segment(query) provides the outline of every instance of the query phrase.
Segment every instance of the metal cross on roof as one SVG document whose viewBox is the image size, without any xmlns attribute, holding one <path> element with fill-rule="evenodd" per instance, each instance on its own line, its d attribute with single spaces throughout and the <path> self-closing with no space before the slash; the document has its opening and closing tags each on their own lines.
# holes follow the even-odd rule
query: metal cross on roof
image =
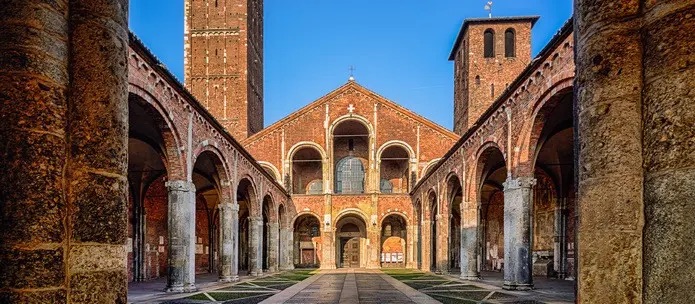
<svg viewBox="0 0 695 304">
<path fill-rule="evenodd" d="M 488 11 L 489 15 L 489 18 L 492 18 L 492 9 L 493 1 L 488 1 L 486 5 L 484 7 L 485 10 Z"/>
<path fill-rule="evenodd" d="M 354 79 L 354 71 L 356 70 L 352 64 L 349 68 L 350 75 L 349 78 L 350 81 L 354 81 L 355 77 Z"/>
</svg>

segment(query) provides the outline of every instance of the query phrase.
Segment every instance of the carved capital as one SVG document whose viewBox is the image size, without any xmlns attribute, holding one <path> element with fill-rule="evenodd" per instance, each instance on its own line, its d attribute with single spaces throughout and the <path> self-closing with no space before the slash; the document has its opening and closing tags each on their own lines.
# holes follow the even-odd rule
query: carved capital
<svg viewBox="0 0 695 304">
<path fill-rule="evenodd" d="M 180 180 L 175 180 L 173 181 L 168 181 L 164 184 L 170 192 L 173 191 L 188 192 L 195 191 L 195 187 L 193 183 L 191 182 Z"/>
<path fill-rule="evenodd" d="M 510 190 L 524 188 L 530 188 L 536 185 L 537 180 L 535 178 L 531 177 L 520 177 L 515 179 L 513 178 L 508 178 L 503 184 L 504 190 Z"/>
</svg>

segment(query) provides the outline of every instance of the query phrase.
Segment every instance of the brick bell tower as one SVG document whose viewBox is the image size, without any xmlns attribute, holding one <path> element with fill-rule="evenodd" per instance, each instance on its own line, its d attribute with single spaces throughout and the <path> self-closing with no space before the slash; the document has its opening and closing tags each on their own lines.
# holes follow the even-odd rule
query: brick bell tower
<svg viewBox="0 0 695 304">
<path fill-rule="evenodd" d="M 263 126 L 263 0 L 185 0 L 184 75 L 185 85 L 198 100 L 236 139 L 242 140 L 261 130 Z"/>
<path fill-rule="evenodd" d="M 482 115 L 501 94 L 519 75 L 531 61 L 531 30 L 539 16 L 525 16 L 521 17 L 504 17 L 469 19 L 464 21 L 448 60 L 454 61 L 454 132 L 462 136 Z"/>
</svg>

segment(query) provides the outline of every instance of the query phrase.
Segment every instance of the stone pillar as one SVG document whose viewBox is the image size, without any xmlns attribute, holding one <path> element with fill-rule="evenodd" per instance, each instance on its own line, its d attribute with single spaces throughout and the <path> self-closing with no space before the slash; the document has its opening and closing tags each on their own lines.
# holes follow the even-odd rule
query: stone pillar
<svg viewBox="0 0 695 304">
<path fill-rule="evenodd" d="M 510 290 L 528 290 L 533 288 L 532 274 L 531 239 L 530 240 L 531 231 L 530 214 L 533 201 L 532 194 L 532 188 L 535 184 L 536 180 L 530 177 L 521 177 L 516 179 L 508 178 L 504 185 L 504 283 L 503 288 Z"/>
<path fill-rule="evenodd" d="M 642 21 L 639 17 L 642 3 L 650 1 L 576 0 L 575 5 L 574 27 L 576 44 L 575 55 L 576 68 L 575 87 L 575 132 L 577 191 L 577 236 L 578 270 L 577 303 L 640 303 L 642 298 L 642 268 L 644 211 L 643 196 L 644 191 L 643 164 L 649 166 L 642 158 L 642 118 L 643 66 L 642 55 L 644 51 L 640 29 Z M 685 30 L 676 35 L 685 42 Z M 675 28 L 678 24 L 669 24 Z"/>
<path fill-rule="evenodd" d="M 289 270 L 294 269 L 293 258 L 294 255 L 293 250 L 293 232 L 288 228 L 284 227 L 280 229 L 281 244 L 280 249 L 280 257 L 279 270 Z"/>
<path fill-rule="evenodd" d="M 0 303 L 38 302 L 65 303 L 125 303 L 127 291 L 126 254 L 125 247 L 127 235 L 127 140 L 128 136 L 127 87 L 127 53 L 128 47 L 127 20 L 128 2 L 124 0 L 103 2 L 79 0 L 68 1 L 8 0 L 0 4 L 0 93 L 0 230 Z"/>
<path fill-rule="evenodd" d="M 421 262 L 420 267 L 422 271 L 434 271 L 434 269 L 431 269 L 431 251 L 432 247 L 431 242 L 433 241 L 431 237 L 432 233 L 431 234 L 432 223 L 429 218 L 425 218 L 421 223 L 421 239 L 420 237 L 421 245 L 421 251 L 420 249 L 421 257 Z"/>
<path fill-rule="evenodd" d="M 460 214 L 462 215 L 461 219 L 460 254 L 460 261 L 461 279 L 470 280 L 479 280 L 478 263 L 478 207 L 475 202 L 462 202 Z"/>
<path fill-rule="evenodd" d="M 268 233 L 268 272 L 277 272 L 279 268 L 278 265 L 278 251 L 280 239 L 279 230 L 279 224 L 276 222 L 272 222 L 267 225 Z"/>
<path fill-rule="evenodd" d="M 405 252 L 406 258 L 406 268 L 411 269 L 417 268 L 417 264 L 415 258 L 415 248 L 417 240 L 417 225 L 408 225 L 406 229 L 407 229 L 406 238 L 406 254 Z M 413 220 L 415 219 L 411 219 L 411 224 Z"/>
<path fill-rule="evenodd" d="M 234 251 L 234 230 L 232 225 L 233 223 L 233 213 L 236 213 L 237 220 L 238 222 L 238 212 L 239 206 L 231 203 L 222 203 L 218 205 L 220 221 L 219 219 L 220 226 L 219 245 L 218 274 L 220 282 L 231 282 L 235 279 L 232 273 L 232 269 L 234 261 L 233 256 L 237 254 Z M 238 274 L 236 278 L 238 280 Z"/>
<path fill-rule="evenodd" d="M 249 224 L 249 240 L 248 244 L 249 266 L 249 275 L 253 276 L 257 276 L 262 275 L 262 253 L 261 255 L 262 247 L 262 236 L 263 222 L 262 217 L 256 216 L 251 216 L 248 218 Z"/>
<path fill-rule="evenodd" d="M 194 269 L 195 263 L 195 231 L 190 229 L 191 222 L 195 223 L 195 195 L 194 186 L 191 182 L 185 181 L 169 181 L 165 183 L 168 190 L 168 234 L 169 240 L 167 292 L 191 292 L 196 290 L 195 283 L 195 273 Z"/>
<path fill-rule="evenodd" d="M 231 277 L 231 281 L 235 282 L 239 280 L 239 246 L 240 242 L 239 231 L 239 206 L 234 195 L 233 196 L 233 200 L 232 209 L 230 215 L 230 225 L 232 241 L 231 256 L 231 268 L 230 273 Z"/>
<path fill-rule="evenodd" d="M 449 270 L 449 248 L 448 244 L 449 226 L 449 220 L 450 222 L 449 214 L 436 214 L 436 221 L 437 228 L 436 243 L 436 272 L 442 274 L 448 274 Z"/>
</svg>

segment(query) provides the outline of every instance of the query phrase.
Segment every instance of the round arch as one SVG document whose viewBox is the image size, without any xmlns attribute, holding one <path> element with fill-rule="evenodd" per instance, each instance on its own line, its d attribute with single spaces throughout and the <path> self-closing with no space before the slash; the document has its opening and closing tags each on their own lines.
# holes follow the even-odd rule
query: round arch
<svg viewBox="0 0 695 304">
<path fill-rule="evenodd" d="M 257 163 L 263 168 L 268 170 L 265 171 L 268 171 L 275 177 L 276 181 L 282 185 L 282 179 L 279 170 L 272 164 L 268 162 L 264 161 L 257 161 Z"/>
<path fill-rule="evenodd" d="M 374 129 L 371 123 L 365 117 L 355 114 L 349 114 L 338 117 L 334 120 L 329 127 L 329 133 L 332 138 L 334 135 L 335 128 L 342 123 L 348 121 L 352 120 L 356 121 L 360 123 L 366 127 L 369 133 L 369 137 L 372 138 L 374 137 Z"/>
<path fill-rule="evenodd" d="M 428 162 L 422 170 L 420 175 L 420 179 L 424 178 L 427 173 L 441 160 L 441 158 L 437 158 Z"/>
<path fill-rule="evenodd" d="M 388 148 L 393 146 L 397 146 L 403 148 L 408 154 L 412 162 L 413 160 L 414 162 L 415 154 L 415 153 L 413 149 L 406 142 L 398 140 L 390 140 L 380 146 L 380 147 L 377 151 L 377 159 L 381 159 L 381 156 L 384 150 Z"/>
<path fill-rule="evenodd" d="M 327 155 L 325 149 L 324 151 L 323 147 L 318 144 L 314 142 L 308 141 L 302 141 L 293 145 L 288 152 L 286 161 L 291 162 L 295 153 L 300 150 L 300 149 L 309 147 L 312 148 L 316 149 L 320 154 L 324 163 L 327 158 Z"/>
</svg>

